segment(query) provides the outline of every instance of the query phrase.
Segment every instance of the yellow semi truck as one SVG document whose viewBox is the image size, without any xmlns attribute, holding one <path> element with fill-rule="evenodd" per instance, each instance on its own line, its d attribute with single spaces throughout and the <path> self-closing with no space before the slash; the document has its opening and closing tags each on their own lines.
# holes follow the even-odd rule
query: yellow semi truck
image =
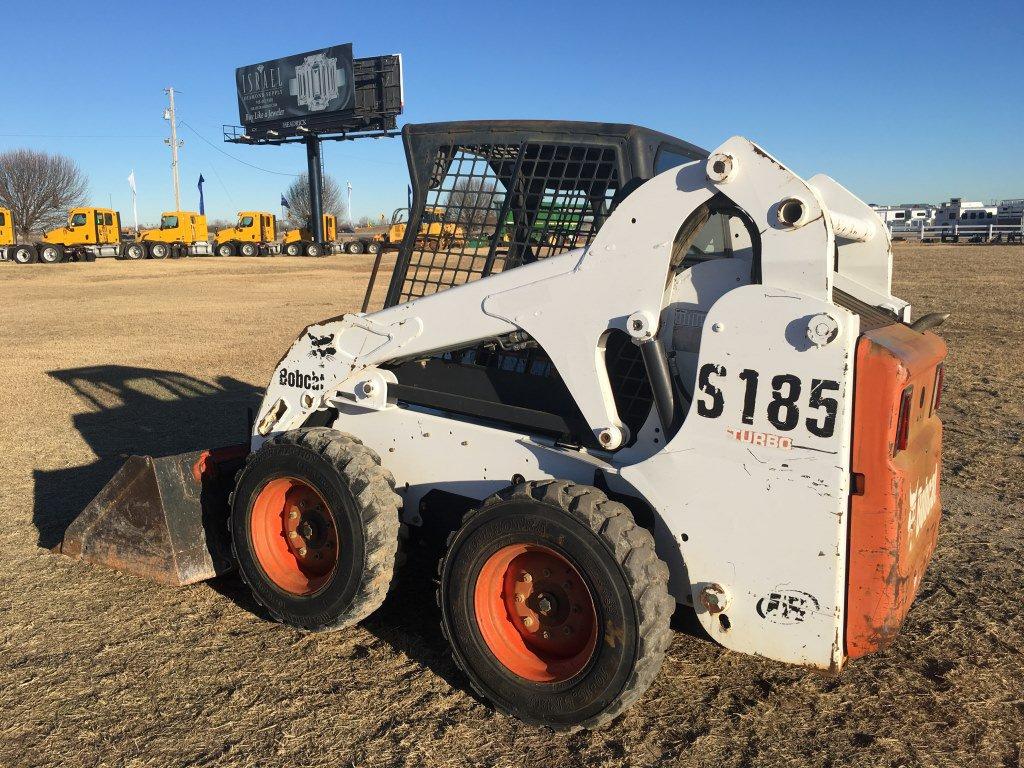
<svg viewBox="0 0 1024 768">
<path fill-rule="evenodd" d="M 220 230 L 214 237 L 214 254 L 218 256 L 272 256 L 280 253 L 280 244 L 277 240 L 277 230 L 276 217 L 271 213 L 260 211 L 240 211 L 235 226 Z"/>
<path fill-rule="evenodd" d="M 11 211 L 5 208 L 0 208 L 0 261 L 11 261 L 21 264 L 35 263 L 39 257 L 35 245 L 17 242 L 14 217 Z"/>
<path fill-rule="evenodd" d="M 367 253 L 376 254 L 382 250 L 383 236 L 379 234 L 348 232 L 339 233 L 336 216 L 332 214 L 324 214 L 322 223 L 323 243 L 315 243 L 313 234 L 309 226 L 286 232 L 283 239 L 283 249 L 285 254 L 292 256 L 322 256 L 331 253 L 347 252 L 353 254 Z"/>
<path fill-rule="evenodd" d="M 69 212 L 67 224 L 47 232 L 37 246 L 38 260 L 43 263 L 56 263 L 66 261 L 92 261 L 101 256 L 119 256 L 122 249 L 119 212 L 111 209 L 94 207 L 75 207 Z"/>
<path fill-rule="evenodd" d="M 125 245 L 119 257 L 126 260 L 138 260 L 146 258 L 157 259 L 198 255 L 213 255 L 213 248 L 210 242 L 206 217 L 194 211 L 170 211 L 162 214 L 159 228 L 143 230 L 134 241 Z"/>
</svg>

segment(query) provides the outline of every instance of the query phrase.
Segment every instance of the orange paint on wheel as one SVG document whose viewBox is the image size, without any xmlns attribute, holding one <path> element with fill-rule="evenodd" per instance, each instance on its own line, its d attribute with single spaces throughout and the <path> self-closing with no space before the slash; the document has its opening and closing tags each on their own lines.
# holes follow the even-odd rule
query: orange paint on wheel
<svg viewBox="0 0 1024 768">
<path fill-rule="evenodd" d="M 253 551 L 260 566 L 271 581 L 282 590 L 297 595 L 311 595 L 321 588 L 330 580 L 338 561 L 339 545 L 337 531 L 328 505 L 320 493 L 301 479 L 282 477 L 270 481 L 261 489 L 253 504 L 250 521 L 250 537 Z"/>
<path fill-rule="evenodd" d="M 584 669 L 593 656 L 597 644 L 598 626 L 595 604 L 590 589 L 575 566 L 564 556 L 545 546 L 530 544 L 505 546 L 489 557 L 478 575 L 474 596 L 475 614 L 482 637 L 497 660 L 515 674 L 532 682 L 553 683 L 570 679 Z"/>
</svg>

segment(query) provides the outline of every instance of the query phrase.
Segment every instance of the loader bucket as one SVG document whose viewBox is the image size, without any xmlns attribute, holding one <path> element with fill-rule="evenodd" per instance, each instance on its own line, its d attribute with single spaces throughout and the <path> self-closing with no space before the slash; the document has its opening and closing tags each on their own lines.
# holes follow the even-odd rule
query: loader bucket
<svg viewBox="0 0 1024 768">
<path fill-rule="evenodd" d="M 55 549 L 66 556 L 124 571 L 165 584 L 180 586 L 206 580 L 231 570 L 233 565 L 227 540 L 228 499 L 235 472 L 248 452 L 248 446 L 232 446 L 211 451 L 198 451 L 166 457 L 131 456 L 68 528 L 61 543 Z"/>
</svg>

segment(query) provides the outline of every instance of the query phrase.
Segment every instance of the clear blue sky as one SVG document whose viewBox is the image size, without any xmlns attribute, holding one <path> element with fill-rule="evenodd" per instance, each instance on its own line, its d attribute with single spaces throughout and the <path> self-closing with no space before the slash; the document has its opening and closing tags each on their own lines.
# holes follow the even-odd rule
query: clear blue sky
<svg viewBox="0 0 1024 768">
<path fill-rule="evenodd" d="M 398 52 L 405 56 L 406 122 L 483 118 L 551 118 L 632 122 L 677 135 L 710 149 L 734 133 L 751 137 L 805 177 L 823 170 L 870 202 L 1024 196 L 1024 2 L 928 3 L 916 10 L 900 3 L 676 2 L 402 2 L 202 3 L 185 0 L 171 4 L 112 2 L 89 8 L 62 3 L 8 3 L 5 12 L 0 93 L 0 149 L 24 146 L 71 155 L 86 170 L 95 204 L 113 203 L 130 222 L 129 170 L 136 169 L 140 219 L 152 222 L 172 201 L 163 89 L 170 84 L 179 90 L 179 117 L 221 150 L 263 168 L 296 174 L 306 166 L 303 149 L 224 145 L 220 125 L 238 122 L 233 71 L 238 66 L 351 40 L 356 57 Z M 276 210 L 289 177 L 253 170 L 219 153 L 181 125 L 183 207 L 197 206 L 196 178 L 205 174 L 208 215 L 232 218 L 239 208 Z M 400 139 L 326 145 L 326 172 L 353 184 L 354 214 L 375 216 L 405 203 L 407 177 Z"/>
</svg>

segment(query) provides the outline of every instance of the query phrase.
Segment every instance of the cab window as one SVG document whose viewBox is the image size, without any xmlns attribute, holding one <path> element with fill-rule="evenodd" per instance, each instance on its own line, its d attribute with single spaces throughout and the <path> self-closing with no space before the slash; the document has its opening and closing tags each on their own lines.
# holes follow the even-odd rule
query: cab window
<svg viewBox="0 0 1024 768">
<path fill-rule="evenodd" d="M 0 226 L 4 226 L 6 223 L 6 217 L 4 213 L 0 212 Z"/>
<path fill-rule="evenodd" d="M 253 217 L 250 216 L 240 217 L 238 227 L 249 227 L 253 225 Z"/>
<path fill-rule="evenodd" d="M 87 217 L 85 213 L 76 213 L 71 216 L 69 223 L 69 227 L 77 227 L 86 225 Z"/>
<path fill-rule="evenodd" d="M 663 145 L 659 150 L 655 160 L 655 164 L 654 171 L 656 175 L 670 169 L 693 161 L 695 158 L 689 155 L 685 154 L 677 148 L 669 145 Z"/>
<path fill-rule="evenodd" d="M 170 216 L 164 215 L 161 220 L 160 229 L 175 229 L 178 225 L 178 216 Z"/>
<path fill-rule="evenodd" d="M 395 224 L 404 223 L 408 221 L 408 209 L 402 208 L 404 209 L 397 209 L 394 213 L 392 217 L 392 223 Z"/>
<path fill-rule="evenodd" d="M 109 226 L 113 224 L 113 216 L 109 213 L 105 213 L 103 216 L 105 225 Z"/>
</svg>

